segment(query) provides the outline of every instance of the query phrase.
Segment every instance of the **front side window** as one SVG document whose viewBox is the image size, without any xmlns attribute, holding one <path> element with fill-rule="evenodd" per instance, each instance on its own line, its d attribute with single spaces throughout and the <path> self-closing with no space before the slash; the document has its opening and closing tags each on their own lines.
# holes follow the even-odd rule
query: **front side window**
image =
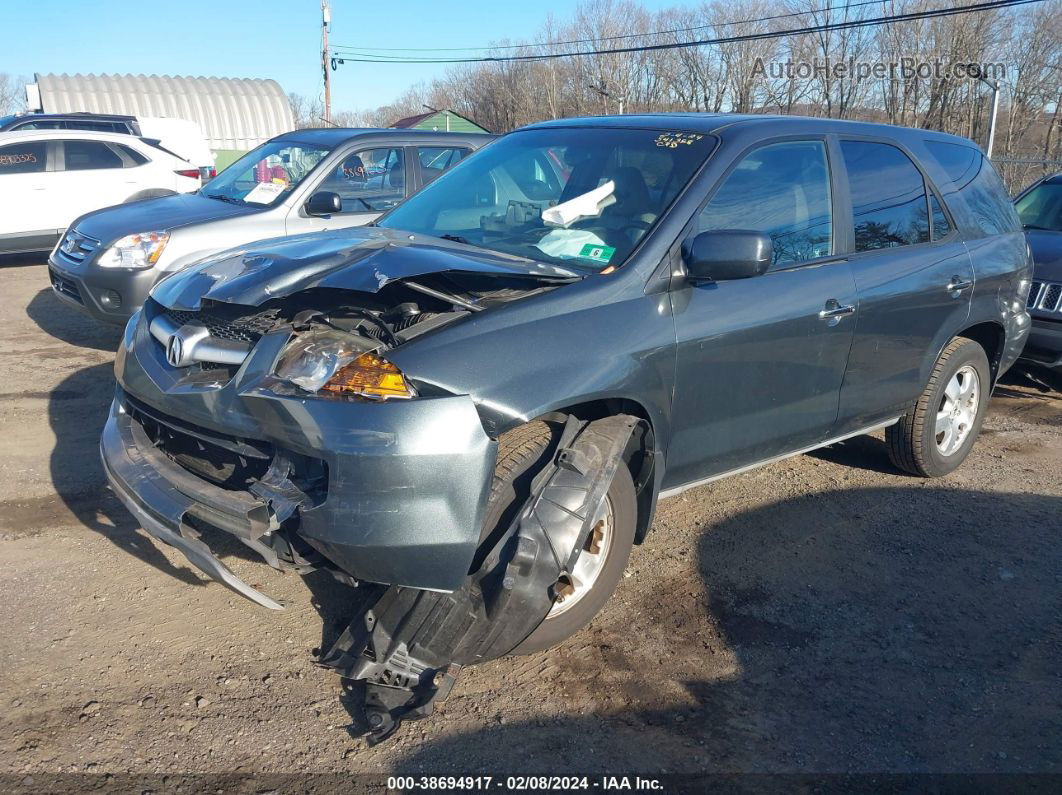
<svg viewBox="0 0 1062 795">
<path fill-rule="evenodd" d="M 745 156 L 729 174 L 698 217 L 697 232 L 727 229 L 741 229 L 763 232 L 771 238 L 774 251 L 773 265 L 780 266 L 802 262 L 830 255 L 832 249 L 833 229 L 828 162 L 824 143 L 820 141 L 793 141 L 764 146 Z"/>
<path fill-rule="evenodd" d="M 853 211 L 855 252 L 862 252 L 922 243 L 930 240 L 929 214 L 925 182 L 921 173 L 902 150 L 888 144 L 859 141 L 841 141 L 841 148 L 848 176 Z"/>
<path fill-rule="evenodd" d="M 541 128 L 512 133 L 456 164 L 377 223 L 383 227 L 434 236 L 445 236 L 483 248 L 590 271 L 621 266 L 666 211 L 716 145 L 713 136 L 682 131 L 590 128 Z"/>
<path fill-rule="evenodd" d="M 42 141 L 8 145 L 0 148 L 0 175 L 44 172 L 46 167 L 46 143 Z"/>
<path fill-rule="evenodd" d="M 241 204 L 265 206 L 278 204 L 299 185 L 331 150 L 328 146 L 285 140 L 274 140 L 261 145 L 236 161 L 201 188 L 199 193 L 210 198 Z"/>
<path fill-rule="evenodd" d="M 342 213 L 379 212 L 390 208 L 401 202 L 405 195 L 406 178 L 402 148 L 375 148 L 358 151 L 345 157 L 320 185 L 317 190 L 336 192 L 342 199 Z"/>
<path fill-rule="evenodd" d="M 73 141 L 69 140 L 62 142 L 64 150 L 64 170 L 69 171 L 123 168 L 124 163 L 120 155 L 106 143 L 98 141 Z"/>
<path fill-rule="evenodd" d="M 1024 228 L 1029 229 L 1062 232 L 1062 181 L 1051 183 L 1042 183 L 1024 195 L 1016 204 L 1017 211 Z"/>
</svg>

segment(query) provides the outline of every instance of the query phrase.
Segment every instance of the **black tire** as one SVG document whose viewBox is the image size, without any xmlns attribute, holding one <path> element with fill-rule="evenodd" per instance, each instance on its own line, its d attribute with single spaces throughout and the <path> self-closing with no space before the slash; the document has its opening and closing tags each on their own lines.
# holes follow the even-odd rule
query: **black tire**
<svg viewBox="0 0 1062 795">
<path fill-rule="evenodd" d="M 134 194 L 126 198 L 122 203 L 126 204 L 151 198 L 155 198 L 176 195 L 175 191 L 167 189 L 145 189 Z"/>
<path fill-rule="evenodd" d="M 636 492 L 629 469 L 621 464 L 607 493 L 613 508 L 613 537 L 603 568 L 591 589 L 572 607 L 554 618 L 543 621 L 511 654 L 527 654 L 557 645 L 590 622 L 609 599 L 624 571 L 633 545 L 637 514 Z M 532 479 L 551 458 L 562 428 L 545 422 L 535 421 L 503 434 L 499 439 L 499 451 L 482 534 L 481 555 L 485 555 L 500 534 L 506 530 L 529 497 Z"/>
<path fill-rule="evenodd" d="M 886 440 L 890 458 L 893 464 L 905 472 L 922 477 L 940 477 L 953 471 L 961 465 L 971 450 L 979 434 L 992 388 L 990 364 L 982 346 L 969 338 L 955 338 L 944 350 L 933 368 L 929 381 L 920 397 L 896 424 L 886 429 Z M 976 414 L 962 444 L 951 454 L 945 456 L 937 446 L 936 415 L 943 405 L 945 387 L 964 366 L 971 366 L 976 372 L 979 383 Z"/>
</svg>

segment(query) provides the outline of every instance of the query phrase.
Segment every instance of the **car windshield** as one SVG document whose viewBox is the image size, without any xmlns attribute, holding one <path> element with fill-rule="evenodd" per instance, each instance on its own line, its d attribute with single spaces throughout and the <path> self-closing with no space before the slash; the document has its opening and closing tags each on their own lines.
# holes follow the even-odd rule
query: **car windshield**
<svg viewBox="0 0 1062 795">
<path fill-rule="evenodd" d="M 227 168 L 200 189 L 200 194 L 223 201 L 264 206 L 277 204 L 300 184 L 321 160 L 331 151 L 329 147 L 294 141 L 276 140 L 267 142 L 249 152 Z"/>
<path fill-rule="evenodd" d="M 501 252 L 593 271 L 621 266 L 664 213 L 714 147 L 715 139 L 703 134 L 673 131 L 625 129 L 541 128 L 510 134 L 461 162 L 384 217 L 378 226 L 450 239 Z"/>
<path fill-rule="evenodd" d="M 1038 229 L 1062 232 L 1062 182 L 1058 183 L 1044 183 L 1036 187 L 1016 202 L 1016 208 L 1020 219 L 1025 228 L 1032 229 Z"/>
</svg>

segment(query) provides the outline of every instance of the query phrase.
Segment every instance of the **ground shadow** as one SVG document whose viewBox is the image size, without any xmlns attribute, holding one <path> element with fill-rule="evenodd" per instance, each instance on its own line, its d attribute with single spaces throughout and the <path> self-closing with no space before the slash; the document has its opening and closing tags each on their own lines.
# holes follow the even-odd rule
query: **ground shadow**
<svg viewBox="0 0 1062 795">
<path fill-rule="evenodd" d="M 114 391 L 113 364 L 105 363 L 76 371 L 65 379 L 52 391 L 48 406 L 49 419 L 56 441 L 50 460 L 51 479 L 57 494 L 78 521 L 134 557 L 188 584 L 204 585 L 206 581 L 189 568 L 173 566 L 152 541 L 138 530 L 139 525 L 108 488 L 99 455 L 99 441 Z"/>
<path fill-rule="evenodd" d="M 45 287 L 35 294 L 26 308 L 26 313 L 43 331 L 62 341 L 75 346 L 106 351 L 116 351 L 121 339 L 122 327 L 103 323 L 93 319 L 78 309 L 68 305 L 58 298 L 50 287 Z"/>
<path fill-rule="evenodd" d="M 903 473 L 890 462 L 885 441 L 868 435 L 860 435 L 807 453 L 810 457 L 849 467 L 853 467 L 884 474 L 895 475 Z"/>
<path fill-rule="evenodd" d="M 610 636 L 596 627 L 607 615 L 569 642 L 580 658 L 594 653 L 586 638 L 613 645 L 605 657 L 621 662 L 595 674 L 612 690 L 625 693 L 627 707 L 589 715 L 578 710 L 519 723 L 498 723 L 418 747 L 395 766 L 398 774 L 699 772 L 704 773 L 973 773 L 1058 772 L 1062 764 L 1062 706 L 1058 698 L 1058 673 L 1061 669 L 1062 537 L 1057 531 L 1062 498 L 914 486 L 833 491 L 780 502 L 705 526 L 698 547 L 698 568 L 705 587 L 702 599 L 679 591 L 664 594 Z M 577 703 L 588 700 L 580 691 L 602 687 L 584 666 L 581 676 L 562 677 L 557 685 Z M 660 655 L 639 639 L 663 622 L 673 637 L 673 658 Z M 667 681 L 683 687 L 687 699 L 655 698 Z M 714 676 L 720 655 L 736 660 L 733 676 Z M 493 663 L 519 669 L 516 659 Z M 550 663 L 570 656 L 554 650 Z"/>
</svg>

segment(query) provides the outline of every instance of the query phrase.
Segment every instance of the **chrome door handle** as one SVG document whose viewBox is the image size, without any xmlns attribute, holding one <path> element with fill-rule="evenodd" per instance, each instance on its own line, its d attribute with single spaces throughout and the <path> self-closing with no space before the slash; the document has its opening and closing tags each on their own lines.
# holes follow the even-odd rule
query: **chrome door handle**
<svg viewBox="0 0 1062 795">
<path fill-rule="evenodd" d="M 837 305 L 826 307 L 818 313 L 819 319 L 825 319 L 838 318 L 854 314 L 856 310 L 855 305 L 841 305 L 834 302 L 829 302 Z"/>
<path fill-rule="evenodd" d="M 973 281 L 965 280 L 958 276 L 953 276 L 945 289 L 949 292 L 959 293 L 974 286 Z"/>
</svg>

